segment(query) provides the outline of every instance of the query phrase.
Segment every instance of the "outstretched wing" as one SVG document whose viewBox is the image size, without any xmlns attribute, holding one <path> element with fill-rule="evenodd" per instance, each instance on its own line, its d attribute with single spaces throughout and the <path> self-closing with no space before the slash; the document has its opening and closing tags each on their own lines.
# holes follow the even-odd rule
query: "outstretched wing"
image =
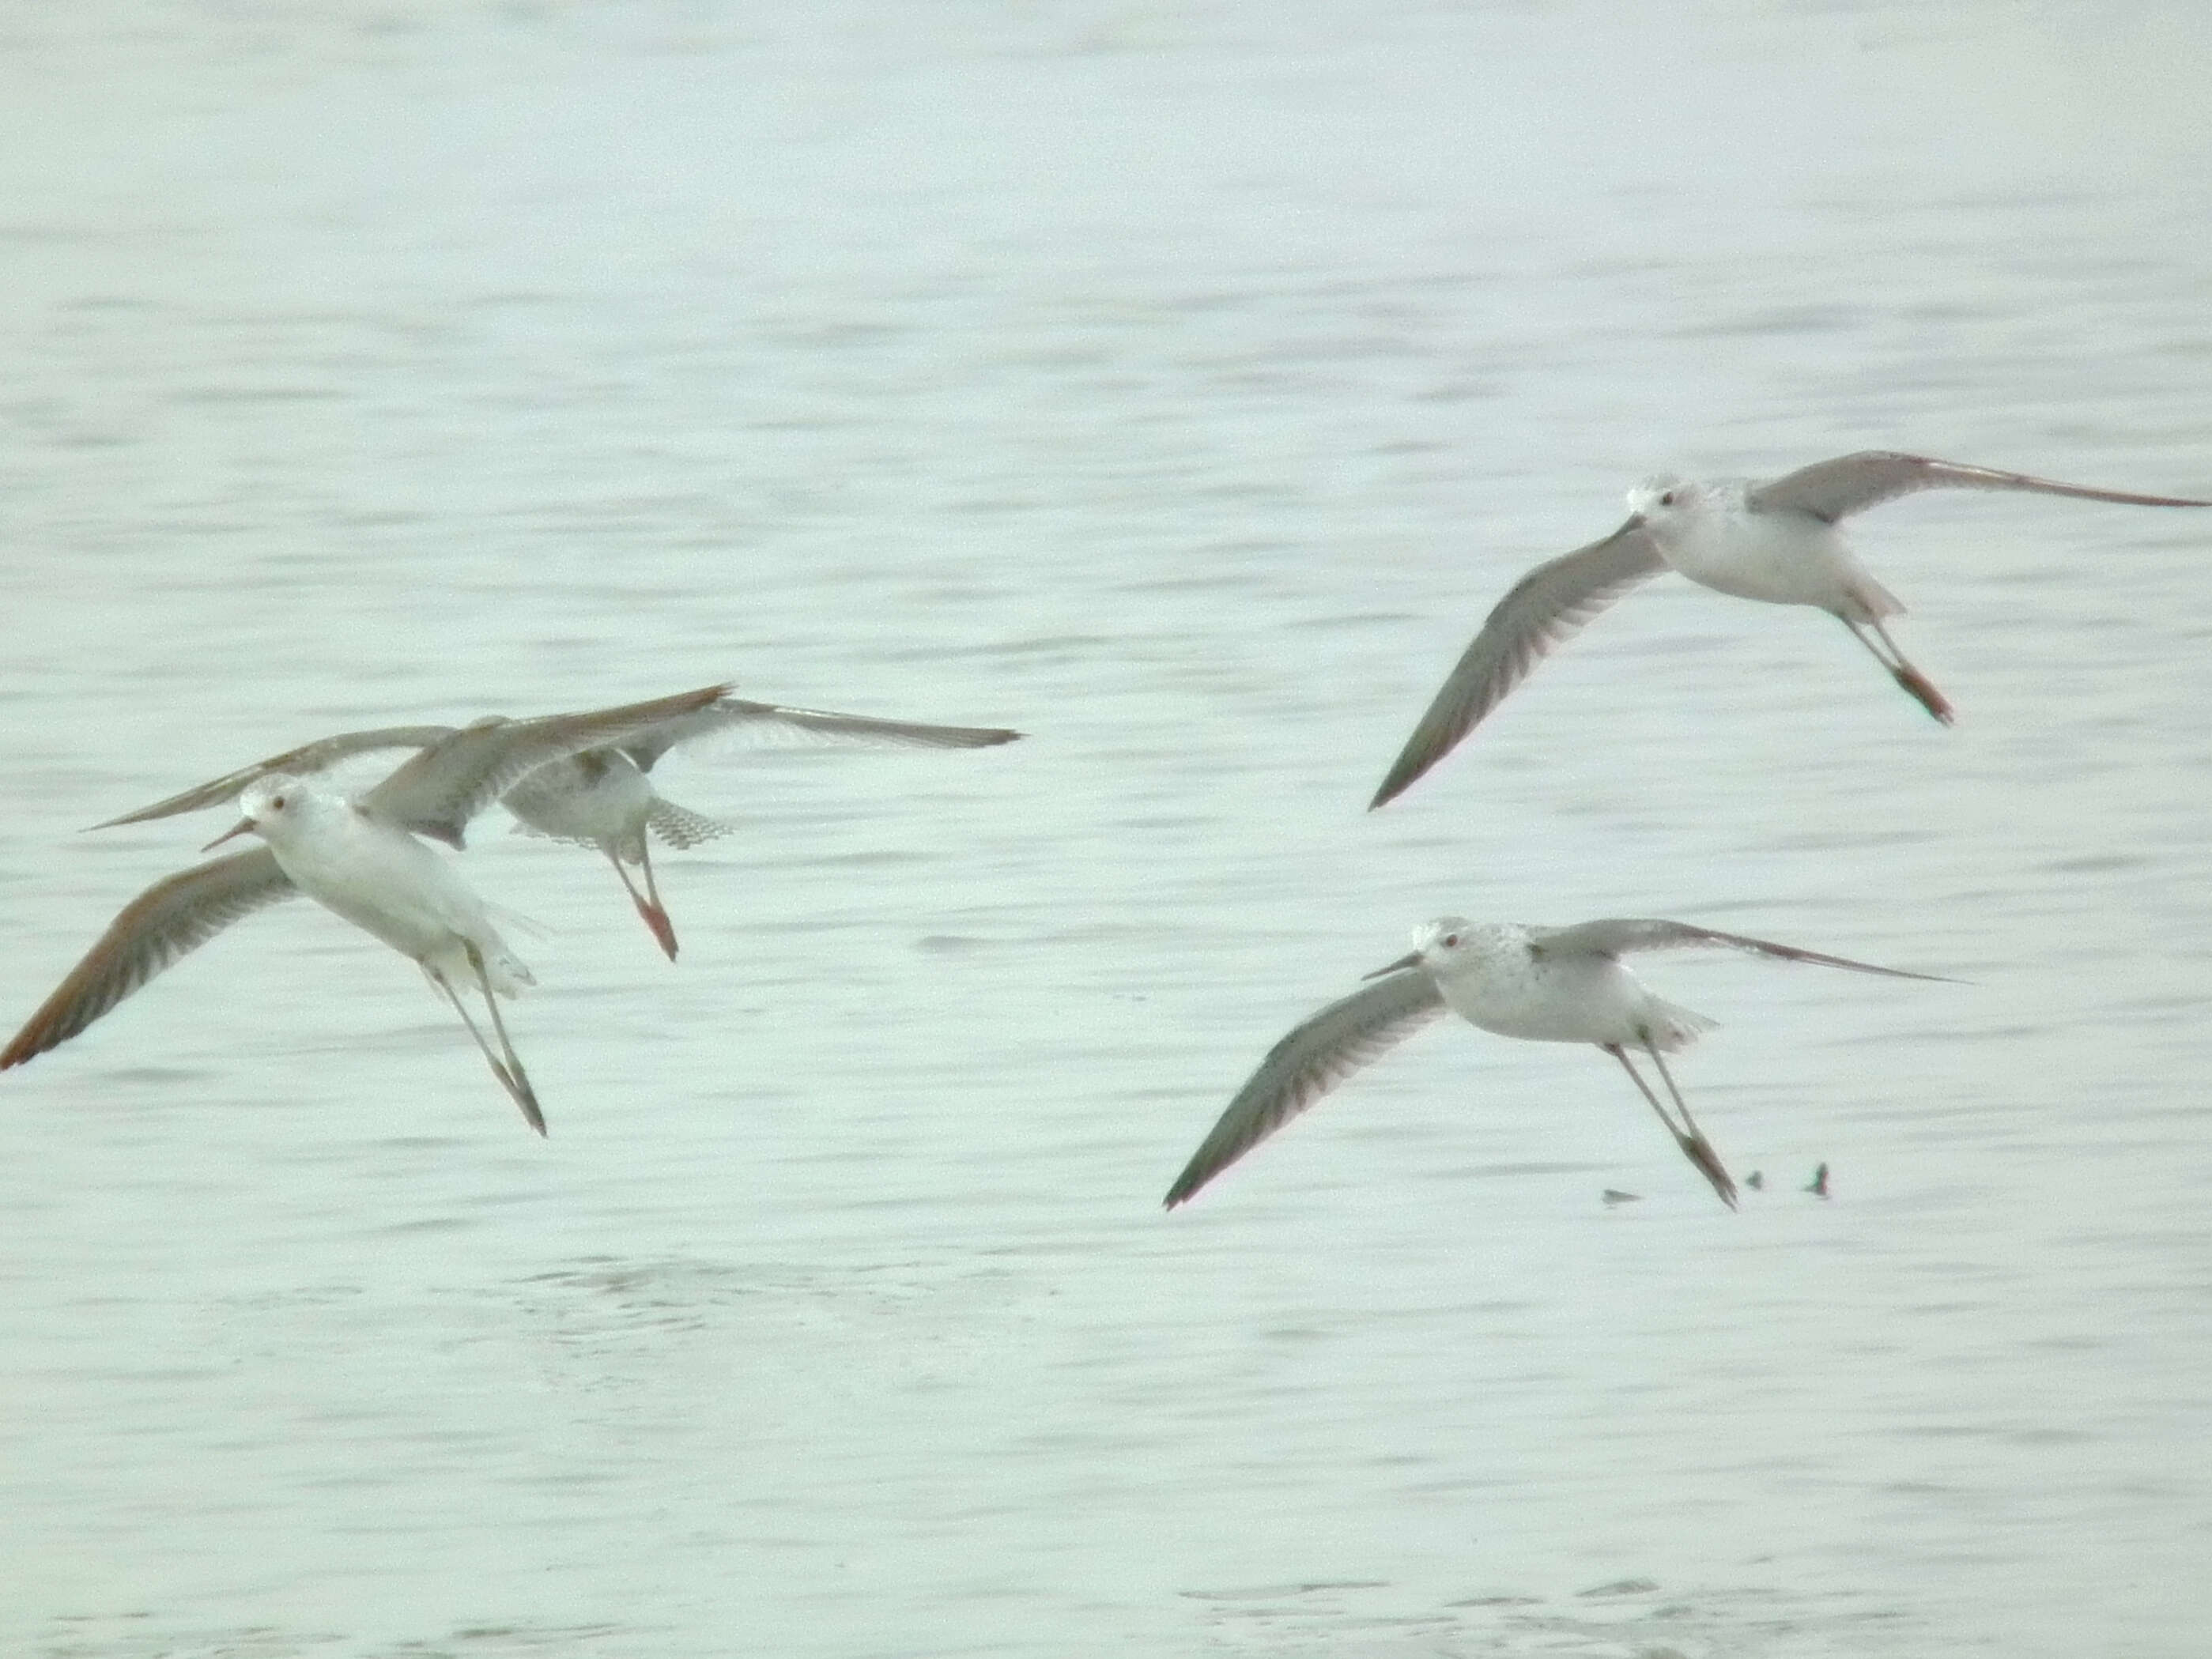
<svg viewBox="0 0 2212 1659">
<path fill-rule="evenodd" d="M 1632 951 L 1689 947 L 1727 948 L 1771 957 L 1888 976 L 1941 982 L 1959 982 L 1942 976 L 1887 968 L 1765 940 L 1661 919 L 1603 919 L 1565 927 L 1532 930 L 1530 949 L 1534 955 L 1559 957 L 1585 955 L 1615 957 Z"/>
<path fill-rule="evenodd" d="M 239 769 L 149 805 L 90 827 L 99 830 L 193 811 L 227 803 L 262 776 L 280 773 L 301 777 L 324 771 L 356 756 L 384 750 L 422 749 L 449 738 L 456 729 L 448 726 L 414 726 L 390 727 L 337 735 L 311 743 Z"/>
<path fill-rule="evenodd" d="M 190 951 L 244 916 L 298 892 L 268 848 L 261 846 L 198 866 L 156 883 L 119 912 L 104 933 L 0 1054 L 0 1069 L 18 1066 L 74 1036 Z"/>
<path fill-rule="evenodd" d="M 1004 728 L 977 728 L 899 721 L 826 711 L 781 706 L 723 696 L 706 708 L 663 721 L 619 744 L 641 770 L 648 770 L 671 747 L 710 735 L 726 732 L 768 740 L 793 738 L 863 745 L 951 749 L 991 746 L 1016 740 L 1024 734 Z"/>
<path fill-rule="evenodd" d="M 2027 492 L 2126 504 L 2162 507 L 2208 507 L 2212 501 L 2107 490 L 1896 452 L 1867 451 L 1817 463 L 1749 489 L 1747 499 L 1753 511 L 1798 510 L 1830 522 L 1899 496 L 1928 489 L 1949 488 Z"/>
<path fill-rule="evenodd" d="M 1419 720 L 1370 803 L 1370 811 L 1391 800 L 1435 765 L 1547 655 L 1633 586 L 1665 567 L 1640 518 L 1632 517 L 1609 537 L 1532 569 L 1498 602 Z"/>
<path fill-rule="evenodd" d="M 706 708 L 725 694 L 726 686 L 716 685 L 672 696 L 595 711 L 514 720 L 492 717 L 475 722 L 418 753 L 360 798 L 359 806 L 372 816 L 459 848 L 469 821 L 538 767 L 587 749 L 617 745 L 645 729 Z"/>
<path fill-rule="evenodd" d="M 1426 971 L 1409 968 L 1387 975 L 1321 1010 L 1280 1040 L 1237 1094 L 1166 1194 L 1164 1204 L 1170 1208 L 1188 1200 L 1216 1176 L 1342 1081 L 1445 1011 L 1441 994 Z"/>
</svg>

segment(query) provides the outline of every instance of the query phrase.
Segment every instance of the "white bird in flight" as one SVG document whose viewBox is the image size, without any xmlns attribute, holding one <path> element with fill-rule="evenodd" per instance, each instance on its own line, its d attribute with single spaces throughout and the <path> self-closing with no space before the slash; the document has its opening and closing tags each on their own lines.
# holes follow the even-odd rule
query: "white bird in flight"
<svg viewBox="0 0 2212 1659">
<path fill-rule="evenodd" d="M 1231 1101 L 1165 1196 L 1169 1209 L 1185 1202 L 1230 1165 L 1357 1071 L 1448 1010 L 1485 1030 L 1520 1039 L 1593 1043 L 1620 1062 L 1684 1154 L 1731 1209 L 1736 1206 L 1735 1185 L 1689 1113 L 1662 1056 L 1686 1046 L 1715 1022 L 1658 997 L 1619 960 L 1626 951 L 1686 947 L 1723 947 L 1785 960 L 1905 979 L 1940 979 L 1662 919 L 1600 920 L 1559 928 L 1469 921 L 1446 915 L 1415 930 L 1413 951 L 1366 976 L 1367 987 L 1324 1007 L 1279 1040 Z M 1679 1127 L 1629 1057 L 1631 1048 L 1646 1054 L 1657 1070 L 1680 1118 Z"/>
<path fill-rule="evenodd" d="M 622 740 L 564 755 L 536 769 L 506 789 L 500 802 L 531 832 L 597 848 L 609 860 L 647 927 L 672 962 L 678 953 L 675 931 L 658 893 L 649 854 L 648 831 L 672 848 L 688 848 L 728 832 L 731 825 L 672 803 L 658 793 L 647 774 L 671 748 L 717 733 L 735 732 L 757 738 L 794 738 L 882 746 L 972 748 L 1006 744 L 1024 735 L 1012 730 L 931 725 L 775 705 L 721 694 L 705 706 L 671 714 L 634 731 Z M 454 727 L 417 725 L 343 733 L 301 746 L 93 827 L 102 829 L 195 811 L 228 801 L 260 779 L 279 774 L 315 774 L 368 752 L 433 745 L 452 737 Z M 459 824 L 414 826 L 459 848 Z M 641 867 L 644 892 L 632 881 L 626 865 Z"/>
<path fill-rule="evenodd" d="M 544 1117 L 506 1030 L 495 998 L 515 995 L 533 979 L 498 933 L 483 904 L 441 855 L 416 837 L 426 834 L 458 845 L 469 819 L 541 766 L 711 706 L 728 688 L 719 686 L 606 710 L 520 720 L 489 718 L 434 740 L 380 782 L 350 801 L 320 791 L 280 770 L 255 776 L 243 790 L 244 819 L 208 847 L 246 832 L 260 834 L 265 845 L 211 860 L 158 882 L 128 905 L 0 1054 L 0 1070 L 20 1065 L 75 1036 L 182 957 L 237 920 L 301 891 L 411 958 L 457 1010 L 499 1080 L 534 1130 L 545 1133 Z M 458 994 L 464 985 L 482 992 L 500 1048 L 495 1054 Z"/>
<path fill-rule="evenodd" d="M 1848 515 L 1911 492 L 1939 488 L 2018 491 L 2151 507 L 2208 507 L 2212 501 L 2112 491 L 1899 453 L 1863 452 L 1812 465 L 1773 481 L 1693 482 L 1660 477 L 1628 493 L 1631 517 L 1608 537 L 1530 570 L 1497 605 L 1418 723 L 1370 803 L 1370 811 L 1396 797 L 1449 752 L 1540 660 L 1636 584 L 1669 568 L 1717 592 L 1771 603 L 1814 606 L 1829 611 L 1937 721 L 1950 724 L 1954 710 L 1929 680 L 1905 658 L 1883 624 L 1905 608 L 1859 562 L 1836 527 Z"/>
</svg>

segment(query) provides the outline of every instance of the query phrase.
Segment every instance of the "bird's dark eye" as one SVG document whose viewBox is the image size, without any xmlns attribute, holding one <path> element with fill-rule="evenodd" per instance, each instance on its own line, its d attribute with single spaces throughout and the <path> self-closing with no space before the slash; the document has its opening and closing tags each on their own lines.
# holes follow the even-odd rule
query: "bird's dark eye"
<svg viewBox="0 0 2212 1659">
<path fill-rule="evenodd" d="M 1455 932 L 1445 935 L 1441 942 L 1445 949 L 1455 949 L 1459 946 L 1461 940 L 1460 934 Z"/>
<path fill-rule="evenodd" d="M 286 797 L 280 793 L 271 798 L 270 805 L 272 810 L 280 811 L 285 809 L 286 804 Z"/>
<path fill-rule="evenodd" d="M 1674 489 L 1663 491 L 1659 497 L 1659 504 L 1664 507 L 1671 507 L 1675 504 L 1676 493 Z"/>
</svg>

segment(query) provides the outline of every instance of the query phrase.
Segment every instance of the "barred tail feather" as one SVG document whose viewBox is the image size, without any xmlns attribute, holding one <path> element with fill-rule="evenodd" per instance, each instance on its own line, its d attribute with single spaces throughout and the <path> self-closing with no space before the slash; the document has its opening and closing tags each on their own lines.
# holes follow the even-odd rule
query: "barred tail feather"
<svg viewBox="0 0 2212 1659">
<path fill-rule="evenodd" d="M 683 851 L 732 832 L 733 825 L 686 809 L 664 799 L 657 800 L 647 818 L 648 828 L 662 842 Z"/>
</svg>

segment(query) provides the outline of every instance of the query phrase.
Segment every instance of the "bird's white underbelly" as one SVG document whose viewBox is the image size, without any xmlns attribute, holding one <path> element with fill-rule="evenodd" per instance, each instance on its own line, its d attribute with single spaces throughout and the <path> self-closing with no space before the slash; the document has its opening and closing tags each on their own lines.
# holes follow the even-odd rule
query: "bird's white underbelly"
<svg viewBox="0 0 2212 1659">
<path fill-rule="evenodd" d="M 1771 603 L 1808 605 L 1848 612 L 1857 621 L 1882 609 L 1873 596 L 1882 593 L 1846 548 L 1832 527 L 1802 514 L 1738 514 L 1697 526 L 1692 533 L 1659 545 L 1662 556 L 1672 568 L 1704 586 L 1731 595 Z"/>
<path fill-rule="evenodd" d="M 476 943 L 495 988 L 509 996 L 532 981 L 528 970 L 510 951 L 475 896 L 433 850 L 409 834 L 356 823 L 344 832 L 302 845 L 270 844 L 281 866 L 301 890 L 337 915 L 428 969 L 436 969 L 458 986 L 474 982 L 475 970 L 467 959 L 466 942 Z"/>
<path fill-rule="evenodd" d="M 1610 959 L 1586 956 L 1551 962 L 1522 955 L 1520 962 L 1492 963 L 1487 972 L 1450 980 L 1442 987 L 1448 1005 L 1474 1024 L 1497 1034 L 1527 1040 L 1596 1043 L 1636 1041 L 1636 1012 L 1649 998 L 1638 981 Z"/>
<path fill-rule="evenodd" d="M 590 773 L 570 760 L 544 768 L 509 792 L 501 802 L 527 827 L 546 836 L 596 845 L 616 842 L 629 857 L 629 842 L 642 841 L 642 826 L 655 799 L 649 780 L 626 757 L 620 757 Z"/>
</svg>

